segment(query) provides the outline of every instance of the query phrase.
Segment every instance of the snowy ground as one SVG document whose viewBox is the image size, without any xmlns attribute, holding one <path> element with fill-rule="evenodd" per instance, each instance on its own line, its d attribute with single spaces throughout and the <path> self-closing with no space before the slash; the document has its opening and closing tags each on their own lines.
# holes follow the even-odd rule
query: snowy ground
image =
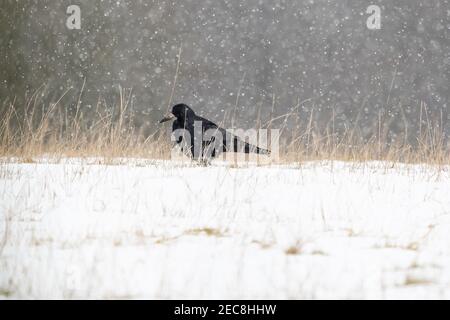
<svg viewBox="0 0 450 320">
<path fill-rule="evenodd" d="M 44 162 L 26 164 L 0 163 L 0 298 L 321 298 L 450 298 L 450 175 L 448 167 L 439 171 L 430 167 L 414 165 L 392 165 L 384 163 L 311 163 L 288 167 L 250 167 L 232 168 L 223 164 L 201 167 L 169 162 L 125 161 L 121 164 L 101 165 L 75 160 L 54 164 Z"/>
</svg>

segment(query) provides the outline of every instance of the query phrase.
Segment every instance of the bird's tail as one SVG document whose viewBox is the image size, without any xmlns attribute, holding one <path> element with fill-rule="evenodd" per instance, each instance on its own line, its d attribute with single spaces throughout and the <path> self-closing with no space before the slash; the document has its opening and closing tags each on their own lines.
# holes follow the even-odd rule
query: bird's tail
<svg viewBox="0 0 450 320">
<path fill-rule="evenodd" d="M 234 137 L 231 146 L 230 145 L 225 143 L 226 142 L 224 139 L 224 152 L 231 151 L 231 150 L 235 152 L 243 152 L 247 154 L 254 153 L 264 155 L 269 155 L 271 154 L 270 150 L 264 149 L 254 145 L 247 143 L 235 136 Z"/>
<path fill-rule="evenodd" d="M 245 143 L 244 152 L 248 154 L 250 153 L 254 153 L 264 155 L 270 155 L 270 150 L 265 149 L 261 148 L 258 147 L 247 143 Z"/>
</svg>

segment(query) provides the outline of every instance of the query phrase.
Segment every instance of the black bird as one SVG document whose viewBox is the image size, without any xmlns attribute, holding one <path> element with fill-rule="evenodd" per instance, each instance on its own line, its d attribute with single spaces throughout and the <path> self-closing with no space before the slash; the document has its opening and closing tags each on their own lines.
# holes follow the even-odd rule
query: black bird
<svg viewBox="0 0 450 320">
<path fill-rule="evenodd" d="M 207 160 L 216 157 L 221 152 L 235 152 L 254 153 L 258 154 L 269 155 L 270 151 L 253 145 L 246 142 L 210 121 L 197 115 L 190 107 L 185 104 L 177 104 L 172 107 L 172 111 L 165 116 L 160 122 L 161 123 L 174 119 L 172 127 L 172 134 L 174 135 L 176 143 L 182 146 L 182 150 L 188 154 L 192 159 Z"/>
</svg>

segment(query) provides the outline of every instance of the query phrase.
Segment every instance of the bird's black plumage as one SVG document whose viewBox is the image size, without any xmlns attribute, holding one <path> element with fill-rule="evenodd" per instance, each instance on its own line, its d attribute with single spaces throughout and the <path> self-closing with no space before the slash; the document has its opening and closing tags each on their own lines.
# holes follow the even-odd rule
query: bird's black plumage
<svg viewBox="0 0 450 320">
<path fill-rule="evenodd" d="M 184 145 L 186 153 L 194 159 L 208 159 L 216 157 L 221 152 L 237 152 L 252 153 L 268 155 L 270 151 L 255 146 L 246 142 L 217 125 L 213 122 L 197 115 L 190 107 L 185 104 L 177 104 L 172 107 L 172 111 L 159 122 L 162 123 L 173 119 L 172 132 L 175 136 L 175 142 L 180 145 Z"/>
</svg>

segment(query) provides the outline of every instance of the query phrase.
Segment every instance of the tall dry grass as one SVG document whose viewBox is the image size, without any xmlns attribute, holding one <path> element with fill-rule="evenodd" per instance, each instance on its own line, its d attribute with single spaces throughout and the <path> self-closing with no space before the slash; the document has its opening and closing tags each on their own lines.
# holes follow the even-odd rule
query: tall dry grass
<svg viewBox="0 0 450 320">
<path fill-rule="evenodd" d="M 310 112 L 310 118 L 305 129 L 292 131 L 283 149 L 283 159 L 287 161 L 299 161 L 303 159 L 316 160 L 328 159 L 359 162 L 377 160 L 391 162 L 414 163 L 426 163 L 440 166 L 450 164 L 450 154 L 445 134 L 442 116 L 432 119 L 426 105 L 422 101 L 420 105 L 419 125 L 418 132 L 414 134 L 408 133 L 408 124 L 404 124 L 404 131 L 390 136 L 387 121 L 383 121 L 382 117 L 378 117 L 378 122 L 373 126 L 374 132 L 367 137 L 362 136 L 358 127 L 358 118 L 353 126 L 337 133 L 334 127 L 334 115 L 324 130 L 317 130 L 312 124 L 313 111 Z M 403 122 L 408 121 L 403 116 Z"/>
<path fill-rule="evenodd" d="M 0 114 L 0 156 L 4 158 L 13 157 L 27 162 L 36 157 L 48 156 L 53 158 L 74 157 L 99 157 L 106 158 L 126 157 L 167 158 L 170 153 L 169 145 L 166 141 L 165 131 L 159 128 L 149 135 L 135 125 L 135 113 L 130 109 L 131 93 L 119 88 L 119 98 L 115 107 L 107 106 L 105 100 L 99 99 L 93 110 L 84 110 L 78 98 L 75 110 L 71 112 L 60 103 L 65 93 L 54 103 L 43 105 L 39 100 L 40 89 L 27 99 L 25 106 L 16 106 L 14 101 L 4 105 Z"/>
<path fill-rule="evenodd" d="M 26 162 L 32 162 L 33 158 L 46 156 L 55 159 L 71 157 L 98 157 L 106 159 L 113 159 L 119 157 L 129 157 L 155 159 L 170 159 L 170 144 L 167 127 L 157 125 L 156 119 L 149 129 L 136 126 L 135 115 L 130 104 L 131 92 L 120 88 L 117 102 L 112 108 L 100 99 L 94 108 L 85 109 L 78 98 L 75 109 L 69 112 L 62 102 L 65 93 L 53 103 L 45 104 L 40 100 L 41 88 L 28 98 L 25 105 L 16 105 L 15 101 L 4 104 L 0 112 L 0 157 L 4 159 L 12 158 Z M 425 163 L 436 165 L 450 164 L 449 152 L 441 119 L 431 119 L 425 103 L 420 105 L 419 132 L 412 140 L 405 124 L 405 132 L 398 134 L 396 140 L 388 139 L 388 128 L 381 116 L 374 128 L 372 136 L 363 138 L 358 129 L 358 118 L 353 127 L 339 132 L 335 129 L 334 113 L 325 129 L 320 129 L 313 123 L 314 109 L 310 111 L 308 118 L 299 125 L 298 109 L 302 103 L 297 103 L 290 113 L 277 116 L 274 113 L 275 102 L 274 98 L 270 119 L 264 123 L 258 115 L 257 128 L 279 128 L 281 133 L 279 163 L 300 162 L 310 160 L 325 160 L 362 161 L 380 160 L 392 162 Z M 234 119 L 225 119 L 218 123 L 234 123 Z M 288 126 L 288 120 L 293 122 L 298 125 Z"/>
</svg>

